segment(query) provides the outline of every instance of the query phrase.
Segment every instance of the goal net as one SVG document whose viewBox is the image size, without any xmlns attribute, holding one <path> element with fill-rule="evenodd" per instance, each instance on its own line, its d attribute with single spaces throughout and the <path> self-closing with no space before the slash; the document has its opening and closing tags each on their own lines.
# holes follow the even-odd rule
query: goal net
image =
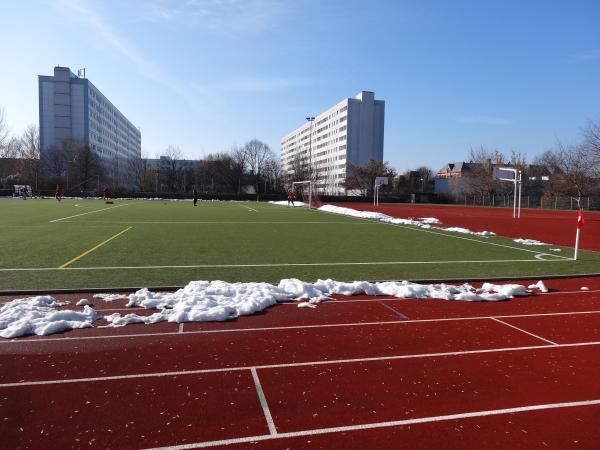
<svg viewBox="0 0 600 450">
<path fill-rule="evenodd" d="M 313 182 L 309 181 L 299 181 L 292 183 L 292 191 L 294 192 L 296 200 L 303 202 L 305 207 L 312 208 L 318 208 L 320 205 L 320 201 L 315 188 Z"/>
</svg>

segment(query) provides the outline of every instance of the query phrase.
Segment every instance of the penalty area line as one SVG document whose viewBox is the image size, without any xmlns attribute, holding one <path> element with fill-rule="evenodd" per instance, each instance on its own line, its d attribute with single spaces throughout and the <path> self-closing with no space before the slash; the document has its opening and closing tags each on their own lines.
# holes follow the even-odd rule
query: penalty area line
<svg viewBox="0 0 600 450">
<path fill-rule="evenodd" d="M 52 267 L 32 268 L 0 268 L 0 272 L 28 272 L 43 271 L 66 270 L 141 270 L 164 269 L 215 269 L 238 268 L 269 267 L 288 267 L 333 266 L 353 266 L 418 265 L 443 264 L 467 264 L 504 263 L 527 262 L 532 263 L 569 262 L 573 260 L 555 260 L 517 259 L 515 260 L 475 260 L 453 261 L 393 261 L 371 262 L 335 262 L 313 263 L 276 263 L 242 264 L 212 264 L 178 265 L 132 266 L 73 267 L 62 267 L 56 268 Z M 95 247 L 86 253 L 86 254 L 96 249 Z M 133 227 L 127 229 L 122 231 L 121 234 Z M 118 236 L 114 235 L 111 240 Z M 106 241 L 98 245 L 103 245 Z"/>
<path fill-rule="evenodd" d="M 51 220 L 50 223 L 54 223 L 62 221 L 68 219 L 85 215 L 92 214 L 108 210 L 125 206 L 128 206 L 128 204 L 120 204 L 122 205 L 111 206 L 113 207 L 103 208 L 98 210 L 90 211 L 83 213 L 78 214 L 62 218 Z"/>
</svg>

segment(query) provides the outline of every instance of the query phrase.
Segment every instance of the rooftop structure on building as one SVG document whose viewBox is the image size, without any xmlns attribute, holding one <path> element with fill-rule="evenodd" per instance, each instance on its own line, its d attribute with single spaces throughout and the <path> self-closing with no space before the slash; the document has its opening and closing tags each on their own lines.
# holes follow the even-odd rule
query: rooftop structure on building
<svg viewBox="0 0 600 450">
<path fill-rule="evenodd" d="M 40 146 L 43 153 L 61 145 L 66 140 L 77 141 L 89 146 L 93 152 L 97 154 L 107 173 L 124 186 L 130 185 L 135 179 L 134 172 L 141 156 L 141 132 L 90 81 L 84 77 L 77 76 L 67 67 L 56 66 L 53 76 L 40 75 L 38 79 L 39 87 Z"/>
<path fill-rule="evenodd" d="M 281 161 L 283 173 L 290 181 L 305 181 L 310 176 L 318 191 L 324 194 L 335 195 L 346 193 L 345 182 L 350 165 L 363 165 L 372 160 L 383 162 L 385 104 L 384 100 L 375 100 L 374 92 L 362 91 L 354 98 L 347 98 L 313 118 L 282 138 L 281 143 Z"/>
</svg>

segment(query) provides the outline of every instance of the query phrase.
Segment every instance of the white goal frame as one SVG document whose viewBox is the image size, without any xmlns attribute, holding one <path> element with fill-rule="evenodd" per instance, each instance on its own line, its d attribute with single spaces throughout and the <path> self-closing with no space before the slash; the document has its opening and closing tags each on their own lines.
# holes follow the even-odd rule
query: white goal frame
<svg viewBox="0 0 600 450">
<path fill-rule="evenodd" d="M 292 191 L 294 191 L 294 187 L 297 185 L 301 185 L 308 184 L 309 188 L 309 201 L 308 205 L 309 209 L 312 209 L 312 196 L 313 192 L 312 185 L 312 181 L 298 181 L 296 182 L 292 182 Z"/>
</svg>

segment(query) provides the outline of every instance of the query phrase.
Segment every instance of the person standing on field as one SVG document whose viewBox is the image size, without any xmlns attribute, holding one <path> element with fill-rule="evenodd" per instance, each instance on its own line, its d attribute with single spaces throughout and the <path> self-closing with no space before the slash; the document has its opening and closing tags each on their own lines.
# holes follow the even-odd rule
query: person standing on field
<svg viewBox="0 0 600 450">
<path fill-rule="evenodd" d="M 289 189 L 287 194 L 287 198 L 288 202 L 287 207 L 289 207 L 290 203 L 291 203 L 293 207 L 295 207 L 294 202 L 295 196 L 294 192 L 290 189 Z"/>
<path fill-rule="evenodd" d="M 61 184 L 57 184 L 56 186 L 55 197 L 58 202 L 60 202 L 63 195 L 62 189 L 60 185 Z"/>
<path fill-rule="evenodd" d="M 195 185 L 193 185 L 193 205 L 196 206 L 197 206 L 198 197 L 198 193 L 197 189 Z"/>
<path fill-rule="evenodd" d="M 109 199 L 109 191 L 107 186 L 104 186 L 103 193 L 103 199 L 104 201 L 108 201 Z"/>
</svg>

